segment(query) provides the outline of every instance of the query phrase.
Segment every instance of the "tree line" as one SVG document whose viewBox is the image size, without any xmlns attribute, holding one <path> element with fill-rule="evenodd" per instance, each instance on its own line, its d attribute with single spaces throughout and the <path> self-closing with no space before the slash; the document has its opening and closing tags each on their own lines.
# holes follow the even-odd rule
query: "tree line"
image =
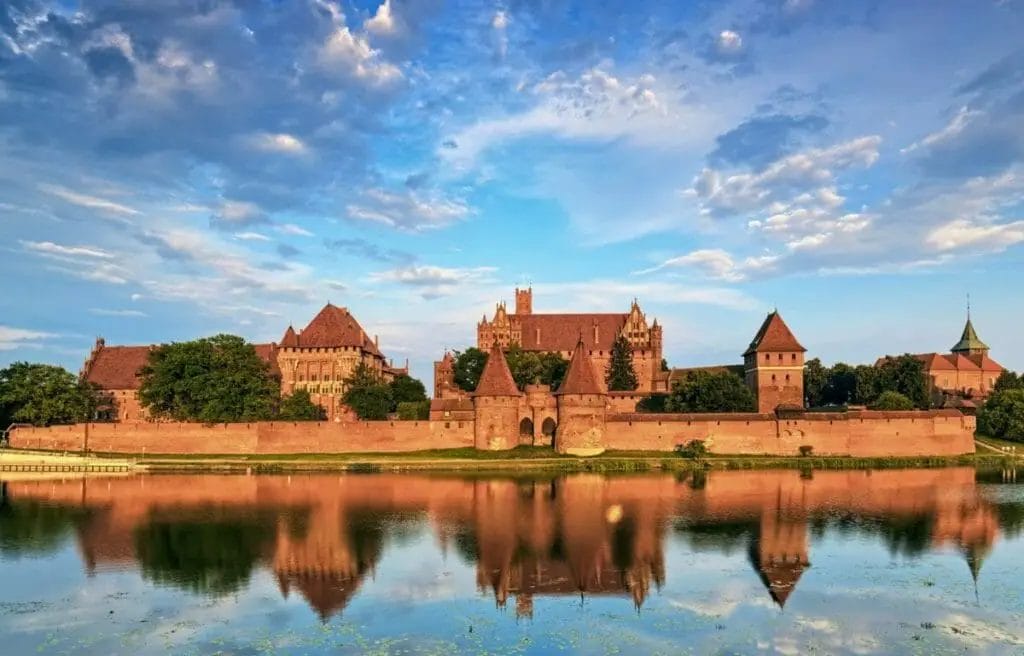
<svg viewBox="0 0 1024 656">
<path fill-rule="evenodd" d="M 875 365 L 861 365 L 853 366 L 841 362 L 826 368 L 817 357 L 807 362 L 804 369 L 804 392 L 806 405 L 810 408 L 836 406 L 863 405 L 873 409 L 892 410 L 929 409 L 931 405 L 923 362 L 908 354 L 895 357 L 887 357 Z"/>
<path fill-rule="evenodd" d="M 1019 375 L 1011 371 L 1004 371 L 997 380 L 993 391 L 979 411 L 977 419 L 978 432 L 983 435 L 1009 440 L 1024 442 L 1024 373 Z"/>
<path fill-rule="evenodd" d="M 138 392 L 140 404 L 156 419 L 213 423 L 274 420 L 289 421 L 318 421 L 326 418 L 325 410 L 313 401 L 305 388 L 282 396 L 279 381 L 252 345 L 239 336 L 223 335 L 158 346 L 150 352 L 147 363 L 139 372 L 141 384 Z M 102 390 L 61 367 L 49 365 L 17 362 L 0 371 L 0 430 L 15 422 L 42 426 L 93 421 L 109 402 Z M 429 404 L 423 383 L 404 374 L 387 383 L 365 364 L 360 364 L 344 382 L 346 390 L 341 399 L 362 419 L 383 419 L 393 413 L 408 419 L 425 419 L 429 412 Z"/>
</svg>

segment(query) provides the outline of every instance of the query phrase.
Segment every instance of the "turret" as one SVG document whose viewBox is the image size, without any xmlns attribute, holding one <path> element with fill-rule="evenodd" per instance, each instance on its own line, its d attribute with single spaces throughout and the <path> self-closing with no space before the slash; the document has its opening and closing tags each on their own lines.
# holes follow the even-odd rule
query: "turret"
<svg viewBox="0 0 1024 656">
<path fill-rule="evenodd" d="M 517 288 L 515 290 L 515 315 L 528 315 L 532 314 L 532 287 L 521 290 Z"/>
<path fill-rule="evenodd" d="M 555 442 L 556 452 L 574 455 L 595 455 L 605 451 L 604 440 L 606 425 L 607 392 L 603 379 L 596 371 L 581 336 L 576 345 L 565 377 L 556 394 L 558 402 L 558 424 Z"/>
<path fill-rule="evenodd" d="M 758 413 L 774 413 L 779 406 L 804 408 L 804 397 L 803 374 L 805 349 L 797 340 L 778 312 L 774 311 L 767 316 L 744 355 L 745 375 L 747 384 L 756 397 Z"/>
<path fill-rule="evenodd" d="M 510 372 L 505 356 L 499 344 L 496 340 L 489 351 L 488 358 L 473 397 L 475 417 L 475 448 L 482 450 L 502 450 L 514 448 L 518 442 L 518 431 L 519 407 L 521 395 Z"/>
</svg>

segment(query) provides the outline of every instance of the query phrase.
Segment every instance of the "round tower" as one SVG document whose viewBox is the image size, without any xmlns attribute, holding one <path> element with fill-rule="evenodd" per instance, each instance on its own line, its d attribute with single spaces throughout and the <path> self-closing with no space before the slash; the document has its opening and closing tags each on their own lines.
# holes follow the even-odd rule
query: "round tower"
<svg viewBox="0 0 1024 656">
<path fill-rule="evenodd" d="M 566 376 L 556 393 L 558 406 L 558 424 L 555 441 L 555 448 L 558 453 L 584 456 L 597 455 L 605 450 L 607 394 L 602 377 L 596 372 L 581 338 L 575 347 Z"/>
<path fill-rule="evenodd" d="M 519 427 L 518 423 L 520 400 L 522 396 L 515 383 L 502 350 L 496 340 L 492 346 L 485 366 L 473 396 L 475 417 L 474 438 L 475 448 L 481 450 L 505 450 L 514 448 L 518 443 Z"/>
</svg>

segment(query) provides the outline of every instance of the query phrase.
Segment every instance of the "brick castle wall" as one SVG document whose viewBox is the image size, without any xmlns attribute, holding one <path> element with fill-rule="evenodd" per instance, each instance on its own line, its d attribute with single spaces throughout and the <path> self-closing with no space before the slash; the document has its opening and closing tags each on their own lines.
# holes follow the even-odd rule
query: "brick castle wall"
<svg viewBox="0 0 1024 656">
<path fill-rule="evenodd" d="M 573 437 L 564 447 L 592 449 L 592 437 L 603 432 L 601 449 L 669 451 L 692 440 L 703 440 L 712 453 L 798 456 L 800 446 L 811 445 L 815 455 L 845 455 L 861 457 L 955 455 L 974 452 L 974 418 L 952 410 L 901 412 L 799 413 L 792 418 L 778 418 L 769 414 L 609 414 L 601 431 L 594 424 L 599 408 L 581 407 L 560 415 L 560 419 L 580 426 L 570 426 Z M 79 451 L 85 447 L 98 452 L 192 454 L 250 454 L 395 452 L 475 446 L 475 421 L 378 421 L 374 422 L 273 422 L 207 425 L 188 423 L 113 423 L 14 429 L 10 444 L 16 448 Z M 517 444 L 519 426 L 499 410 L 508 448 Z"/>
</svg>

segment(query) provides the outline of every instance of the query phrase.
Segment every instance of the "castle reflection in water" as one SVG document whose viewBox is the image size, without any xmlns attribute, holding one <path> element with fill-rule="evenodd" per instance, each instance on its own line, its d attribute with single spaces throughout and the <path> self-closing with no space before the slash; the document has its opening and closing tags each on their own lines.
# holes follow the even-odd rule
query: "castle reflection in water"
<svg viewBox="0 0 1024 656">
<path fill-rule="evenodd" d="M 87 572 L 138 567 L 147 579 L 204 594 L 226 594 L 244 587 L 255 567 L 271 568 L 283 595 L 301 594 L 324 620 L 341 612 L 380 562 L 390 540 L 418 532 L 425 522 L 444 551 L 454 551 L 476 567 L 477 585 L 504 607 L 512 597 L 518 615 L 530 616 L 536 595 L 620 595 L 630 597 L 639 609 L 651 591 L 665 583 L 664 543 L 670 535 L 686 541 L 695 552 L 743 552 L 771 598 L 782 607 L 813 560 L 808 537 L 832 530 L 866 533 L 883 540 L 894 553 L 913 555 L 944 546 L 958 547 L 975 577 L 1007 519 L 979 493 L 974 468 L 889 471 L 721 471 L 680 475 L 617 476 L 579 475 L 549 479 L 473 479 L 401 475 L 217 476 L 143 476 L 37 481 L 9 481 L 3 484 L 0 550 L 42 551 L 72 531 Z M 1011 531 L 1020 530 L 1017 512 Z"/>
</svg>

